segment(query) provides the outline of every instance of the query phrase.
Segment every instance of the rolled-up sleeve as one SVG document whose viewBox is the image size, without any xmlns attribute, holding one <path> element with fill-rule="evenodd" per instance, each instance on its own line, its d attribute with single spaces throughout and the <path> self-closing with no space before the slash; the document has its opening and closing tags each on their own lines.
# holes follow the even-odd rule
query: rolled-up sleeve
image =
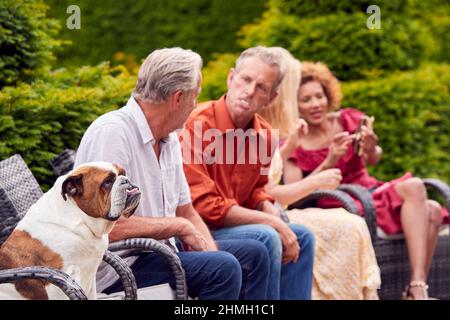
<svg viewBox="0 0 450 320">
<path fill-rule="evenodd" d="M 206 165 L 194 164 L 184 164 L 184 170 L 189 183 L 192 201 L 195 208 L 199 213 L 207 224 L 213 229 L 222 227 L 224 223 L 224 219 L 229 209 L 234 205 L 238 204 L 235 199 L 226 198 L 221 195 L 217 189 L 215 181 L 209 176 Z"/>
<path fill-rule="evenodd" d="M 261 174 L 259 177 L 258 181 L 252 193 L 249 197 L 244 205 L 247 208 L 252 209 L 256 209 L 257 206 L 259 202 L 266 200 L 271 201 L 273 204 L 274 200 L 275 199 L 268 194 L 267 194 L 264 188 L 264 187 L 268 182 L 268 175 L 266 174 Z M 267 170 L 266 169 L 267 173 L 269 170 L 269 166 L 265 166 Z"/>
<path fill-rule="evenodd" d="M 200 164 L 195 163 L 194 158 L 198 151 L 201 155 L 204 150 L 195 150 L 193 141 L 194 139 L 194 131 L 192 127 L 186 126 L 185 129 L 187 134 L 181 135 L 180 140 L 182 147 L 184 159 L 191 159 L 183 163 L 184 172 L 189 186 L 192 202 L 195 208 L 207 225 L 213 229 L 219 228 L 223 226 L 225 217 L 228 211 L 233 206 L 239 203 L 233 198 L 227 198 L 224 193 L 220 193 L 220 188 L 215 180 L 210 176 L 207 165 L 202 160 Z M 185 139 L 190 139 L 189 141 Z"/>
</svg>

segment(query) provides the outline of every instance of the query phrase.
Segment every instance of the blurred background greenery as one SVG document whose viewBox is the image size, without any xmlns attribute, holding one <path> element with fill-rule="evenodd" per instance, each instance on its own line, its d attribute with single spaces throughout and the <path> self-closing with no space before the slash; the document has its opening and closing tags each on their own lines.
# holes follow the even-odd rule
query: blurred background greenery
<svg viewBox="0 0 450 320">
<path fill-rule="evenodd" d="M 409 170 L 421 177 L 437 177 L 450 183 L 450 3 L 446 0 L 314 0 L 257 0 L 253 1 L 223 0 L 171 0 L 131 1 L 47 0 L 0 0 L 0 160 L 16 153 L 21 153 L 44 188 L 51 184 L 53 177 L 46 162 L 65 148 L 76 148 L 86 127 L 100 114 L 121 107 L 127 100 L 133 88 L 140 63 L 152 50 L 162 47 L 179 46 L 200 52 L 205 62 L 203 90 L 200 101 L 219 98 L 226 90 L 226 76 L 240 50 L 254 45 L 283 46 L 301 60 L 324 61 L 343 83 L 343 107 L 355 107 L 377 117 L 375 127 L 384 150 L 383 162 L 369 170 L 380 179 L 391 179 Z M 75 3 L 81 8 L 81 30 L 66 29 L 67 7 Z M 381 29 L 369 30 L 366 26 L 368 6 L 376 4 L 381 8 Z"/>
</svg>

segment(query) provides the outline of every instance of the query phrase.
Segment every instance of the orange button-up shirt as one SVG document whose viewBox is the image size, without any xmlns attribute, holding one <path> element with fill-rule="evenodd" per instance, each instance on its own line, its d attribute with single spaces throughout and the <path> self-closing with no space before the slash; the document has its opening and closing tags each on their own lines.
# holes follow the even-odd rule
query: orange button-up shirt
<svg viewBox="0 0 450 320">
<path fill-rule="evenodd" d="M 255 115 L 249 129 L 245 130 L 246 136 L 240 140 L 235 136 L 245 131 L 236 128 L 231 119 L 226 104 L 226 98 L 224 95 L 220 100 L 208 102 L 194 110 L 189 117 L 180 138 L 183 154 L 184 170 L 190 189 L 192 201 L 195 208 L 210 227 L 214 229 L 222 227 L 228 210 L 234 205 L 239 205 L 254 210 L 260 201 L 268 200 L 273 202 L 273 198 L 264 191 L 264 187 L 268 181 L 268 172 L 272 155 L 277 143 L 278 136 L 274 135 L 269 124 L 260 115 Z"/>
</svg>

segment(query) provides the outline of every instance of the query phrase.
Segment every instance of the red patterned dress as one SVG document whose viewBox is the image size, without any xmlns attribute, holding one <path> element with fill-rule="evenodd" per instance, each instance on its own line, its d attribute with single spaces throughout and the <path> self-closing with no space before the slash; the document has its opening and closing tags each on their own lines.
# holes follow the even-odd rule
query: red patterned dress
<svg viewBox="0 0 450 320">
<path fill-rule="evenodd" d="M 402 232 L 400 216 L 400 210 L 404 200 L 396 193 L 395 185 L 400 182 L 412 177 L 412 173 L 408 172 L 401 177 L 388 182 L 380 181 L 369 175 L 362 158 L 353 152 L 352 144 L 350 144 L 346 153 L 340 160 L 335 167 L 340 169 L 343 176 L 342 184 L 358 184 L 372 191 L 373 198 L 376 209 L 376 220 L 378 225 L 387 234 L 394 234 Z M 303 172 L 304 177 L 310 173 L 324 161 L 328 154 L 328 148 L 316 150 L 308 150 L 298 147 L 292 154 L 290 158 Z M 360 120 L 365 114 L 355 109 L 348 108 L 340 110 L 339 119 L 340 123 L 344 130 L 352 134 L 357 130 Z M 325 208 L 335 207 L 339 204 L 331 199 L 319 200 L 319 206 Z M 448 223 L 448 212 L 443 208 L 442 215 L 444 219 L 444 223 Z M 363 212 L 361 204 L 357 202 L 359 208 L 361 213 Z"/>
</svg>

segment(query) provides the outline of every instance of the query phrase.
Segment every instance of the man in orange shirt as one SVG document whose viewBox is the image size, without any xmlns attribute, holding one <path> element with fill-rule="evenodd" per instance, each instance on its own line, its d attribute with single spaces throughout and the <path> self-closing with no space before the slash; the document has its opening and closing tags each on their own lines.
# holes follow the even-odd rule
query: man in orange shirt
<svg viewBox="0 0 450 320">
<path fill-rule="evenodd" d="M 280 210 L 275 207 L 272 199 L 264 190 L 273 149 L 277 143 L 268 123 L 256 113 L 269 104 L 277 96 L 277 88 L 283 77 L 284 73 L 280 66 L 280 57 L 269 48 L 257 47 L 245 50 L 237 60 L 235 69 L 231 69 L 228 78 L 228 92 L 220 100 L 209 102 L 193 111 L 190 116 L 181 135 L 184 163 L 184 169 L 195 208 L 212 230 L 215 239 L 255 239 L 264 243 L 271 259 L 268 292 L 268 299 L 311 299 L 312 271 L 314 256 L 314 238 L 311 232 L 304 227 L 285 223 L 280 216 Z"/>
</svg>

